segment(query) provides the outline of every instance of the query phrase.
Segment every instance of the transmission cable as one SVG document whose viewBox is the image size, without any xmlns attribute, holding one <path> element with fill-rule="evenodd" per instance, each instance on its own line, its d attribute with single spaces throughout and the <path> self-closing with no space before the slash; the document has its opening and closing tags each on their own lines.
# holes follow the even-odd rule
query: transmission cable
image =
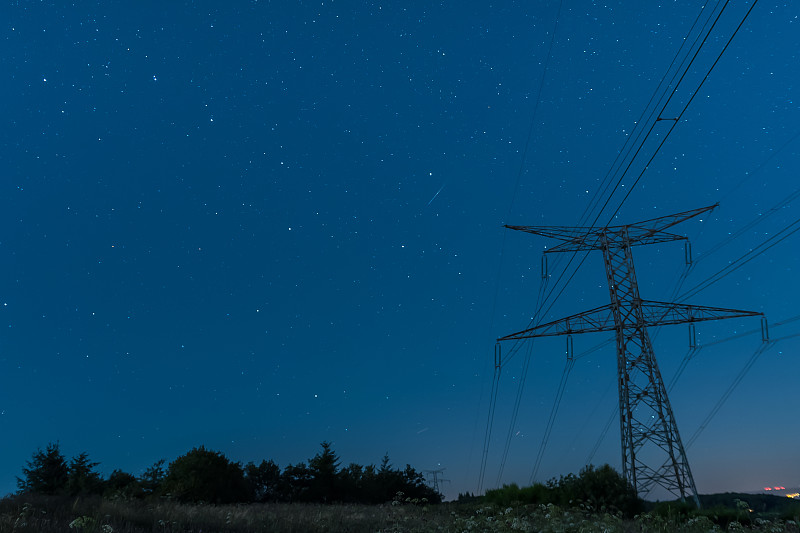
<svg viewBox="0 0 800 533">
<path fill-rule="evenodd" d="M 665 80 L 703 14 L 709 0 L 707 0 L 701 9 L 678 50 L 643 110 L 634 128 L 635 135 L 631 134 L 626 140 L 595 193 L 579 219 L 577 226 L 581 226 L 600 201 L 599 198 L 605 196 L 611 183 L 611 178 L 617 175 L 633 149 L 634 144 L 638 143 L 644 130 L 640 125 L 650 121 L 655 114 L 657 107 L 663 100 L 669 88 L 673 83 L 679 72 L 683 70 L 682 80 L 694 60 L 694 56 L 685 69 L 683 68 L 689 53 L 682 59 L 678 69 L 674 73 L 668 84 L 664 86 Z M 631 165 L 649 137 L 659 119 L 657 118 L 645 135 L 623 173 L 617 181 L 614 191 L 620 187 L 621 182 Z M 710 20 L 722 0 L 719 0 L 690 47 L 689 52 L 693 49 L 699 40 Z M 607 198 L 591 225 L 587 230 L 586 235 L 590 234 L 594 227 L 613 196 L 613 191 Z M 661 92 L 656 105 L 649 114 L 647 121 L 643 122 L 644 116 L 658 93 Z M 585 255 L 571 277 L 567 280 L 566 285 L 568 285 L 585 260 Z M 713 26 L 711 27 L 698 48 L 698 52 L 706 40 Z M 572 264 L 576 251 L 572 256 L 565 270 Z M 669 102 L 669 98 L 659 113 L 663 112 Z M 720 16 L 727 5 L 727 1 L 720 12 Z M 616 171 L 613 170 L 619 160 L 620 163 Z M 563 290 L 556 297 L 556 301 L 560 296 Z M 625 154 L 621 161 L 620 154 Z M 633 144 L 627 145 L 633 140 Z M 560 262 L 560 256 L 556 263 Z M 680 84 L 680 80 L 675 88 Z M 560 277 L 556 284 L 560 281 Z"/>
<path fill-rule="evenodd" d="M 752 4 L 706 73 L 700 83 L 694 91 L 681 111 L 675 119 L 665 119 L 673 122 L 662 140 L 659 144 L 651 157 L 644 166 L 642 170 L 629 189 L 610 218 L 609 223 L 613 220 L 636 186 L 649 166 L 689 107 L 712 72 L 758 2 L 758 0 L 754 0 Z M 703 41 L 695 54 L 696 58 L 711 32 L 717 23 L 729 1 L 727 0 L 725 4 L 712 25 Z M 682 76 L 672 94 L 674 95 L 684 76 Z M 685 75 L 694 60 L 694 56 L 683 75 Z M 669 103 L 669 99 L 662 110 L 663 113 Z"/>
<path fill-rule="evenodd" d="M 615 406 L 607 420 L 601 432 L 600 436 L 595 443 L 588 456 L 586 460 L 585 464 L 591 464 L 593 459 L 599 448 L 602 442 L 605 438 L 614 420 L 617 416 L 619 411 L 619 407 Z"/>
<path fill-rule="evenodd" d="M 675 126 L 700 90 L 714 68 L 744 22 L 758 0 L 755 0 L 754 4 L 747 13 L 701 81 L 683 108 L 680 114 L 674 121 L 666 135 L 616 209 L 609 221 L 613 220 L 629 196 L 633 189 L 637 185 L 644 173 L 659 151 Z M 727 0 L 706 32 L 700 44 L 689 62 L 685 67 L 682 74 L 669 97 L 662 107 L 658 114 L 659 118 L 653 122 L 644 139 L 639 145 L 625 170 L 619 178 L 615 186 L 615 190 L 619 187 L 627 172 L 643 147 L 656 124 L 661 120 L 660 116 L 666 109 L 675 93 L 685 77 L 729 3 Z M 543 313 L 538 309 L 528 326 L 529 328 L 534 322 L 536 317 L 546 314 L 560 297 L 585 261 L 588 252 L 586 252 L 576 268 L 558 292 L 552 302 Z M 561 280 L 571 265 L 578 252 L 576 250 L 571 256 L 567 265 L 559 276 L 550 292 L 544 300 L 543 305 L 547 303 L 560 284 Z M 613 192 L 606 200 L 589 228 L 585 228 L 587 237 L 595 227 L 599 219 L 613 196 Z M 663 84 L 669 71 L 668 68 L 659 85 Z M 697 19 L 691 28 L 693 29 L 697 23 Z M 707 23 L 703 25 L 704 30 L 708 23 Z"/>
<path fill-rule="evenodd" d="M 532 354 L 533 344 L 533 339 L 531 339 L 526 344 L 519 338 L 514 345 L 515 350 L 510 355 L 509 360 L 521 346 L 527 346 L 527 352 L 521 373 L 514 405 L 512 410 L 512 414 L 501 458 L 497 479 L 496 486 L 500 487 L 500 484 L 516 426 L 523 393 L 526 382 Z M 546 290 L 548 283 L 548 278 L 544 278 L 540 286 L 537 297 L 536 307 L 539 307 L 542 298 Z"/>
<path fill-rule="evenodd" d="M 759 172 L 766 164 L 780 153 L 792 143 L 800 137 L 800 132 L 798 132 L 787 141 L 777 150 L 771 153 L 762 164 L 753 171 L 749 173 L 746 173 L 745 177 L 733 186 L 721 200 L 721 201 L 727 198 L 743 184 Z"/>
<path fill-rule="evenodd" d="M 526 141 L 524 146 L 520 164 L 512 195 L 507 217 L 511 215 L 516 198 L 533 134 L 544 85 L 552 53 L 554 42 L 563 5 L 563 0 L 560 0 L 549 44 L 546 58 L 539 85 Z M 503 231 L 495 294 L 490 321 L 490 331 L 494 331 L 494 321 L 499 293 L 499 289 L 507 232 Z M 490 407 L 490 420 L 487 425 L 479 477 L 481 486 L 485 473 L 486 463 L 488 455 L 488 447 L 491 440 L 491 430 L 493 423 L 494 409 Z M 493 379 L 493 389 L 495 380 L 499 383 L 499 375 Z M 498 367 L 495 372 L 502 372 Z M 495 400 L 498 393 L 494 392 Z"/>
<path fill-rule="evenodd" d="M 763 214 L 759 215 L 741 228 L 715 245 L 698 257 L 697 261 L 705 259 L 710 255 L 714 253 L 732 241 L 741 236 L 749 230 L 767 219 L 787 206 L 793 201 L 800 197 L 800 188 L 798 188 Z"/>
<path fill-rule="evenodd" d="M 600 185 L 582 214 L 577 225 L 580 226 L 595 208 L 599 202 L 599 198 L 605 196 L 611 183 L 611 178 L 617 174 L 632 151 L 633 145 L 639 141 L 644 130 L 642 125 L 650 122 L 658 106 L 677 76 L 686 60 L 688 53 L 684 57 L 668 84 L 664 84 L 666 78 L 680 56 L 688 40 L 688 36 L 692 34 L 703 14 L 710 0 L 707 0 L 699 12 L 682 43 L 655 89 L 635 124 L 634 129 L 628 137 L 609 168 Z M 709 16 L 689 49 L 690 51 L 694 48 L 710 18 Z M 645 121 L 644 117 L 660 91 L 661 95 Z M 722 0 L 718 0 L 717 5 L 712 12 L 716 10 Z M 646 136 L 642 143 L 646 141 Z M 616 166 L 619 161 L 619 167 Z"/>
<path fill-rule="evenodd" d="M 606 437 L 612 423 L 619 411 L 618 407 L 614 407 L 598 438 L 588 456 L 585 464 L 591 464 L 592 461 L 602 442 Z M 761 329 L 754 329 L 710 342 L 698 347 L 697 351 L 693 353 L 690 359 L 694 359 L 698 354 L 701 349 L 728 342 L 742 338 L 751 335 L 761 333 Z M 800 321 L 800 315 L 797 315 L 771 324 L 769 328 L 774 329 L 795 322 Z M 794 333 L 774 339 L 770 341 L 773 344 L 779 341 L 786 340 L 791 338 L 800 337 L 800 333 Z M 670 388 L 675 386 L 683 371 L 679 374 L 674 376 L 671 381 Z"/>
<path fill-rule="evenodd" d="M 755 0 L 736 29 L 687 102 L 652 155 L 645 166 L 618 205 L 614 213 L 610 218 L 609 223 L 613 220 L 626 201 L 661 148 L 700 90 L 714 68 L 751 12 L 758 0 Z M 664 111 L 683 80 L 689 69 L 713 30 L 729 2 L 726 1 L 691 60 L 687 66 L 669 98 L 662 108 L 657 119 L 653 124 L 642 142 L 635 152 L 632 159 L 619 179 L 615 190 L 619 187 L 627 172 L 646 142 L 647 138 L 657 122 L 662 121 L 661 115 Z M 541 312 L 547 302 L 556 290 L 561 280 L 578 253 L 574 251 L 566 267 L 560 275 L 556 283 L 545 298 L 533 317 L 541 319 L 554 305 L 573 278 L 585 260 L 588 253 L 585 254 L 562 288 L 558 292 L 553 300 L 543 313 Z M 588 228 L 586 235 L 589 235 L 613 196 L 613 192 L 605 202 L 592 223 L 592 227 Z M 536 321 L 532 319 L 531 324 Z"/>
<path fill-rule="evenodd" d="M 565 392 L 567 380 L 575 361 L 571 358 L 568 358 L 564 369 L 562 375 L 556 395 L 538 453 L 530 480 L 532 485 L 536 477 L 548 442 L 552 431 L 557 413 Z"/>
<path fill-rule="evenodd" d="M 679 297 L 678 302 L 684 301 L 711 286 L 740 268 L 800 230 L 800 217 L 794 221 L 780 230 L 780 231 L 761 243 L 755 248 L 747 252 L 715 273 L 710 276 L 688 291 L 684 293 Z"/>
<path fill-rule="evenodd" d="M 774 342 L 768 343 L 765 342 L 754 352 L 734 379 L 730 386 L 726 390 L 703 421 L 686 444 L 685 449 L 689 449 L 696 440 L 705 429 L 727 400 L 735 389 L 741 382 L 747 373 L 752 367 L 760 355 L 764 353 L 774 345 Z"/>
<path fill-rule="evenodd" d="M 671 126 L 619 204 L 606 225 L 610 224 L 616 216 L 670 135 L 706 81 L 739 30 L 742 26 L 758 0 L 753 3 L 713 63 L 706 72 L 700 83 L 696 88 Z M 729 0 L 724 4 L 706 33 L 702 41 L 684 70 L 674 89 L 659 112 L 659 119 L 653 122 L 644 139 L 634 153 L 630 161 L 615 185 L 615 190 L 620 187 L 622 181 L 643 147 L 671 100 L 712 32 L 729 2 Z M 576 268 L 567 280 L 545 312 L 549 311 L 564 291 L 584 262 L 589 252 L 586 252 Z M 613 197 L 613 192 L 606 200 L 591 225 L 586 231 L 585 236 L 589 235 L 596 226 L 597 222 Z M 545 299 L 546 304 L 558 286 L 564 274 L 572 263 L 578 252 L 574 251 L 568 263 L 551 291 Z"/>
<path fill-rule="evenodd" d="M 517 391 L 507 434 L 503 450 L 501 457 L 500 464 L 496 481 L 496 486 L 499 487 L 501 482 L 514 433 L 517 421 L 524 389 L 530 365 L 532 353 L 533 342 L 527 343 L 528 349 L 523 365 L 518 384 Z"/>
<path fill-rule="evenodd" d="M 672 377 L 669 383 L 666 388 L 668 394 L 670 393 L 677 382 L 680 378 L 688 364 L 699 352 L 703 347 L 691 346 L 682 360 Z"/>
<path fill-rule="evenodd" d="M 501 368 L 498 360 L 496 360 L 492 381 L 492 385 L 490 395 L 490 402 L 486 428 L 479 475 L 478 486 L 478 493 L 481 493 L 483 486 L 486 464 L 488 457 L 489 440 L 491 436 L 497 402 L 497 398 L 499 386 L 499 381 L 501 372 Z"/>
</svg>

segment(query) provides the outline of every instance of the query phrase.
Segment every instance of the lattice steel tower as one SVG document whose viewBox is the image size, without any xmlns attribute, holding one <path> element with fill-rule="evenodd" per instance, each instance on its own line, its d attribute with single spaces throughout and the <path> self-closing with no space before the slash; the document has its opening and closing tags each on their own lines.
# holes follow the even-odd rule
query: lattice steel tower
<svg viewBox="0 0 800 533">
<path fill-rule="evenodd" d="M 647 327 L 760 315 L 756 312 L 642 300 L 639 294 L 631 250 L 635 246 L 687 239 L 664 230 L 714 208 L 716 205 L 628 225 L 599 228 L 520 226 L 505 226 L 509 228 L 564 241 L 544 253 L 602 250 L 604 259 L 611 304 L 502 337 L 498 341 L 605 331 L 616 331 L 620 425 L 623 475 L 640 494 L 646 494 L 657 484 L 683 500 L 689 495 L 699 507 L 696 488 L 663 381 L 655 358 Z"/>
</svg>

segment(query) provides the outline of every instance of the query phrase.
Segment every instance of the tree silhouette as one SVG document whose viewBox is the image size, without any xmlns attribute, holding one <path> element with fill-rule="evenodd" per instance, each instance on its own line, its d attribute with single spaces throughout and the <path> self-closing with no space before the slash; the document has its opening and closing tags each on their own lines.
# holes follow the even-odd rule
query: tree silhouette
<svg viewBox="0 0 800 533">
<path fill-rule="evenodd" d="M 144 494 L 144 495 L 149 496 L 158 493 L 166 476 L 166 472 L 164 468 L 165 460 L 161 459 L 149 467 L 148 467 L 139 479 L 139 483 Z"/>
<path fill-rule="evenodd" d="M 163 491 L 182 502 L 201 502 L 218 504 L 244 502 L 248 500 L 249 492 L 241 466 L 237 463 L 231 462 L 220 452 L 207 450 L 202 446 L 194 449 L 170 463 L 168 471 L 163 483 Z"/>
<path fill-rule="evenodd" d="M 333 451 L 330 442 L 325 441 L 321 443 L 322 451 L 309 460 L 309 471 L 311 475 L 311 479 L 310 492 L 309 496 L 312 501 L 324 502 L 332 502 L 341 500 L 339 492 L 337 473 L 338 473 L 339 459 Z"/>
<path fill-rule="evenodd" d="M 139 497 L 143 495 L 142 489 L 140 484 L 136 477 L 129 473 L 119 470 L 114 470 L 109 476 L 105 483 L 104 496 L 109 499 L 131 499 L 135 497 Z"/>
<path fill-rule="evenodd" d="M 100 474 L 93 469 L 100 463 L 90 462 L 87 452 L 83 452 L 71 459 L 68 469 L 68 474 L 67 491 L 72 497 L 81 494 L 98 494 L 102 492 L 103 481 Z"/>
<path fill-rule="evenodd" d="M 249 486 L 251 497 L 254 501 L 259 502 L 277 501 L 280 497 L 281 472 L 279 466 L 271 460 L 268 461 L 264 460 L 257 467 L 252 461 L 245 466 L 245 477 Z"/>
<path fill-rule="evenodd" d="M 280 492 L 281 490 L 281 500 L 292 502 L 298 502 L 309 501 L 311 483 L 312 479 L 311 473 L 305 463 L 301 462 L 296 465 L 288 465 L 281 474 Z"/>
<path fill-rule="evenodd" d="M 44 494 L 65 494 L 72 495 L 103 494 L 105 498 L 118 499 L 168 497 L 182 502 L 218 504 L 280 501 L 284 502 L 353 503 L 379 504 L 398 499 L 413 503 L 439 503 L 442 496 L 426 486 L 423 474 L 408 465 L 402 470 L 393 467 L 387 454 L 382 458 L 379 468 L 374 465 L 363 466 L 353 463 L 340 469 L 340 460 L 329 441 L 321 442 L 321 451 L 305 463 L 290 464 L 282 471 L 274 461 L 249 462 L 244 469 L 240 463 L 232 462 L 220 452 L 208 450 L 202 446 L 195 448 L 171 462 L 167 469 L 163 459 L 150 466 L 138 479 L 126 472 L 115 469 L 105 482 L 95 469 L 99 463 L 91 461 L 86 453 L 77 454 L 68 465 L 57 444 L 49 444 L 45 450 L 38 450 L 23 470 L 23 478 L 16 478 L 20 491 Z"/>
<path fill-rule="evenodd" d="M 62 493 L 66 490 L 69 470 L 65 459 L 59 448 L 59 443 L 49 443 L 44 451 L 38 449 L 33 455 L 31 461 L 27 461 L 27 466 L 22 469 L 24 478 L 17 478 L 17 485 L 21 492 L 29 492 L 49 495 Z"/>
<path fill-rule="evenodd" d="M 597 509 L 604 507 L 618 510 L 627 516 L 632 516 L 641 511 L 642 503 L 636 492 L 626 479 L 616 472 L 610 465 L 606 464 L 598 468 L 588 464 L 581 470 L 578 476 L 571 474 L 561 477 L 558 481 L 552 480 L 547 485 L 555 491 L 557 502 L 562 505 L 567 505 L 571 502 L 581 501 Z"/>
</svg>

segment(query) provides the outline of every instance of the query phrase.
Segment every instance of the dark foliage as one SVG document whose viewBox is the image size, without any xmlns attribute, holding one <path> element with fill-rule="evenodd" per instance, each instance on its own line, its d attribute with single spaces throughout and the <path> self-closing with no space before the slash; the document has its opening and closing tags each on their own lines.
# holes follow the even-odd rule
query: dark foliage
<svg viewBox="0 0 800 533">
<path fill-rule="evenodd" d="M 426 485 L 422 474 L 409 465 L 402 470 L 394 468 L 386 455 L 377 469 L 374 465 L 362 466 L 354 463 L 340 469 L 340 461 L 329 442 L 323 442 L 321 451 L 306 463 L 291 464 L 282 470 L 274 461 L 263 461 L 257 465 L 251 462 L 245 466 L 231 461 L 220 452 L 207 450 L 203 447 L 195 448 L 175 460 L 165 469 L 165 460 L 160 460 L 146 470 L 138 479 L 129 473 L 114 470 L 105 482 L 95 469 L 98 464 L 90 461 L 86 452 L 74 457 L 68 465 L 56 444 L 49 445 L 45 451 L 38 450 L 23 471 L 24 479 L 17 479 L 21 492 L 29 494 L 82 496 L 101 495 L 108 500 L 169 499 L 187 503 L 201 502 L 215 504 L 262 502 L 311 503 L 356 503 L 377 504 L 395 501 L 410 503 L 440 503 L 443 497 Z"/>
<path fill-rule="evenodd" d="M 305 463 L 299 463 L 296 465 L 287 465 L 281 476 L 279 501 L 294 502 L 299 502 L 310 501 L 311 474 Z"/>
<path fill-rule="evenodd" d="M 596 511 L 622 512 L 625 516 L 631 517 L 643 510 L 643 503 L 634 490 L 621 475 L 608 465 L 596 468 L 590 465 L 581 470 L 578 476 L 572 474 L 551 480 L 545 485 L 538 483 L 528 487 L 520 488 L 516 484 L 506 485 L 500 489 L 486 491 L 485 497 L 488 502 L 500 505 L 509 505 L 513 503 L 551 503 L 562 506 L 576 506 L 583 504 Z"/>
<path fill-rule="evenodd" d="M 588 465 L 582 469 L 577 477 L 572 474 L 561 477 L 558 481 L 552 480 L 547 485 L 555 491 L 556 503 L 562 505 L 567 505 L 580 502 L 590 506 L 595 510 L 601 510 L 605 509 L 622 512 L 624 516 L 633 516 L 643 510 L 643 503 L 635 491 L 623 477 L 610 466 L 606 464 L 598 468 Z"/>
<path fill-rule="evenodd" d="M 230 461 L 220 452 L 207 450 L 202 446 L 194 449 L 170 463 L 166 477 L 163 482 L 163 491 L 179 501 L 192 503 L 201 502 L 218 504 L 244 502 L 250 500 L 250 492 L 241 465 Z"/>
<path fill-rule="evenodd" d="M 480 497 L 475 495 L 475 494 L 468 491 L 464 493 L 459 493 L 456 501 L 460 503 L 470 503 L 478 501 L 481 499 Z"/>
<path fill-rule="evenodd" d="M 341 489 L 341 485 L 338 474 L 339 466 L 339 459 L 333 451 L 330 442 L 325 441 L 321 444 L 322 451 L 309 460 L 309 470 L 311 477 L 311 482 L 309 494 L 310 501 L 318 501 L 324 503 L 331 501 L 342 501 Z"/>
<path fill-rule="evenodd" d="M 164 468 L 165 460 L 161 459 L 146 469 L 138 481 L 141 489 L 142 494 L 146 496 L 158 494 L 166 476 L 166 471 Z"/>
<path fill-rule="evenodd" d="M 546 486 L 540 483 L 537 483 L 531 486 L 520 488 L 517 484 L 513 483 L 498 489 L 488 490 L 484 497 L 487 502 L 495 504 L 499 506 L 506 506 L 514 504 L 526 504 L 555 503 L 556 498 L 554 492 Z"/>
<path fill-rule="evenodd" d="M 68 474 L 67 491 L 69 495 L 74 496 L 80 495 L 99 494 L 103 493 L 103 481 L 101 476 L 94 468 L 100 464 L 90 461 L 87 453 L 83 452 L 71 459 L 68 469 Z"/>
<path fill-rule="evenodd" d="M 439 503 L 443 497 L 425 485 L 423 475 L 409 465 L 403 470 L 395 469 L 391 466 L 388 456 L 384 456 L 379 469 L 372 465 L 364 466 L 353 463 L 343 468 L 339 469 L 339 459 L 334 452 L 330 443 L 322 442 L 322 451 L 309 460 L 308 464 L 287 465 L 280 477 L 279 490 L 265 493 L 270 495 L 264 501 L 306 502 L 329 503 L 337 502 L 378 504 L 388 502 L 398 498 L 399 492 L 403 500 L 422 502 Z"/>
<path fill-rule="evenodd" d="M 721 493 L 720 494 L 700 495 L 700 500 L 703 508 L 725 507 L 732 508 L 736 508 L 744 503 L 755 513 L 792 519 L 800 515 L 800 503 L 798 500 L 770 494 Z"/>
<path fill-rule="evenodd" d="M 114 470 L 104 484 L 104 490 L 103 494 L 105 498 L 112 499 L 123 499 L 127 500 L 143 496 L 141 484 L 134 475 L 118 470 Z"/>
<path fill-rule="evenodd" d="M 280 498 L 281 478 L 281 472 L 279 466 L 271 460 L 267 461 L 266 460 L 261 462 L 258 466 L 251 462 L 246 465 L 244 470 L 245 476 L 253 501 L 258 502 L 276 501 Z"/>
<path fill-rule="evenodd" d="M 23 469 L 23 478 L 17 478 L 17 485 L 21 492 L 29 492 L 48 495 L 60 494 L 66 490 L 69 479 L 69 470 L 66 460 L 60 451 L 58 443 L 49 443 L 44 452 L 40 449 L 35 452 L 32 458 Z"/>
</svg>

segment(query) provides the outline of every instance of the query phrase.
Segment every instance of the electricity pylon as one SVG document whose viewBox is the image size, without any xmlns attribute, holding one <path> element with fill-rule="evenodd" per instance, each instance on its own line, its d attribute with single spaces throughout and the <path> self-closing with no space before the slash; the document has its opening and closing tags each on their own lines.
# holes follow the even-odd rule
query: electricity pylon
<svg viewBox="0 0 800 533">
<path fill-rule="evenodd" d="M 430 476 L 431 481 L 430 486 L 434 492 L 439 493 L 439 482 L 450 482 L 450 480 L 440 478 L 439 476 L 444 473 L 445 468 L 434 470 L 425 470 L 424 472 Z"/>
<path fill-rule="evenodd" d="M 561 240 L 561 244 L 549 249 L 545 253 L 601 250 L 603 254 L 611 304 L 534 327 L 503 337 L 499 341 L 606 331 L 616 331 L 620 423 L 623 475 L 639 493 L 647 493 L 657 484 L 683 500 L 689 495 L 699 505 L 696 488 L 675 419 L 655 357 L 647 327 L 762 315 L 756 312 L 644 300 L 640 299 L 631 250 L 633 246 L 687 239 L 664 230 L 715 208 L 715 205 L 627 225 L 600 228 L 521 226 L 505 226 L 511 229 Z"/>
</svg>

